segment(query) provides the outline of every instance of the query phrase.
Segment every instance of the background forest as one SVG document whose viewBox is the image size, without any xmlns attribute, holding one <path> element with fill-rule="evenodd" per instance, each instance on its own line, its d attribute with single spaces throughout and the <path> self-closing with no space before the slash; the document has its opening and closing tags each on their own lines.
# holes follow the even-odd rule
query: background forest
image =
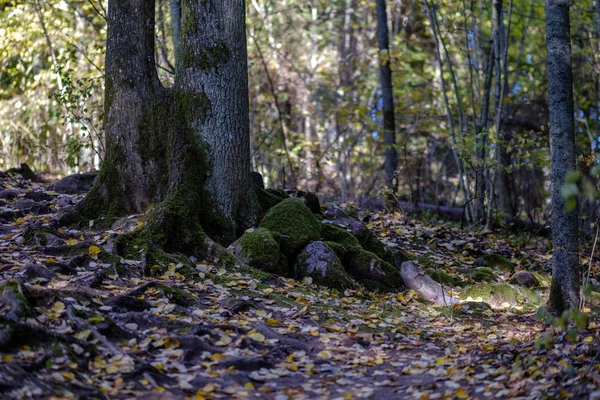
<svg viewBox="0 0 600 400">
<path fill-rule="evenodd" d="M 377 196 L 386 183 L 383 165 L 384 144 L 381 132 L 382 96 L 378 73 L 381 60 L 389 57 L 393 73 L 399 198 L 412 202 L 466 207 L 466 218 L 472 222 L 490 220 L 491 214 L 541 223 L 547 219 L 544 209 L 549 200 L 548 128 L 544 3 L 536 0 L 513 0 L 505 3 L 468 0 L 435 2 L 389 1 L 387 13 L 390 39 L 390 54 L 378 51 L 375 2 L 362 0 L 312 1 L 251 0 L 247 5 L 252 169 L 263 173 L 267 186 L 304 188 L 340 201 Z M 106 2 L 94 0 L 2 1 L 0 36 L 0 168 L 5 169 L 26 162 L 35 169 L 62 174 L 98 168 L 103 157 L 103 78 L 106 31 Z M 599 19 L 593 1 L 581 1 L 571 7 L 574 81 L 578 156 L 583 170 L 594 162 L 600 132 L 598 47 Z M 156 62 L 163 83 L 172 83 L 174 66 L 169 1 L 163 0 L 157 8 Z"/>
</svg>

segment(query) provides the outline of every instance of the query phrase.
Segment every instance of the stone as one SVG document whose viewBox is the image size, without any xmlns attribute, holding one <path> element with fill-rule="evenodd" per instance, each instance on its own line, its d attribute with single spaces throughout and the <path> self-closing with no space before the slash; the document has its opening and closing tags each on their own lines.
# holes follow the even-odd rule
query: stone
<svg viewBox="0 0 600 400">
<path fill-rule="evenodd" d="M 510 279 L 510 283 L 525 287 L 527 288 L 538 287 L 540 286 L 540 282 L 531 272 L 527 271 L 517 271 Z"/>
<path fill-rule="evenodd" d="M 76 174 L 70 175 L 54 183 L 49 186 L 49 190 L 59 193 L 66 194 L 76 194 L 88 192 L 92 187 L 97 174 L 85 173 L 81 174 Z"/>
<path fill-rule="evenodd" d="M 281 251 L 288 257 L 294 256 L 311 241 L 321 240 L 321 223 L 306 206 L 302 200 L 293 198 L 288 198 L 271 208 L 264 217 L 259 226 L 270 231 L 279 243 Z"/>
<path fill-rule="evenodd" d="M 299 255 L 294 265 L 296 279 L 301 279 L 305 277 L 311 277 L 314 283 L 332 288 L 342 290 L 354 286 L 354 283 L 344 269 L 340 260 L 334 251 L 321 241 L 315 241 L 306 246 Z"/>
</svg>

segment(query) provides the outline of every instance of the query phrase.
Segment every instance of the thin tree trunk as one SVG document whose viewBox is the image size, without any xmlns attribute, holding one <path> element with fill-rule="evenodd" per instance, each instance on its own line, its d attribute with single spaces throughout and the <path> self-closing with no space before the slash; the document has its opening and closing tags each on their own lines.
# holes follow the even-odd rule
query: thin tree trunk
<svg viewBox="0 0 600 400">
<path fill-rule="evenodd" d="M 549 107 L 550 115 L 550 149 L 552 196 L 552 230 L 553 248 L 552 271 L 553 276 L 548 307 L 554 314 L 559 314 L 566 310 L 575 310 L 579 308 L 581 277 L 581 272 L 578 255 L 578 217 L 577 206 L 568 211 L 561 190 L 568 173 L 575 170 L 575 145 L 573 93 L 572 80 L 569 2 L 564 0 L 546 0 L 546 23 Z"/>
<path fill-rule="evenodd" d="M 174 49 L 175 69 L 178 70 L 180 65 L 181 60 L 181 0 L 169 0 L 170 13 L 171 19 L 173 42 Z"/>
<path fill-rule="evenodd" d="M 386 172 L 386 186 L 395 192 L 396 190 L 394 179 L 397 167 L 397 157 L 395 131 L 395 121 L 394 104 L 392 86 L 392 72 L 390 66 L 391 62 L 389 48 L 389 37 L 387 21 L 386 0 L 376 0 L 377 18 L 377 35 L 379 47 L 379 54 L 380 76 L 382 90 L 383 112 L 383 129 L 384 135 L 385 157 L 384 167 Z"/>
</svg>

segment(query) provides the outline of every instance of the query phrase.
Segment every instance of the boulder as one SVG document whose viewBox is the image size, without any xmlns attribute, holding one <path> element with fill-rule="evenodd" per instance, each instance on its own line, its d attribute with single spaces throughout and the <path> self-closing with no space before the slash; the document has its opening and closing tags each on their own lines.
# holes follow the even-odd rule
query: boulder
<svg viewBox="0 0 600 400">
<path fill-rule="evenodd" d="M 314 193 L 301 190 L 291 189 L 286 189 L 285 191 L 290 198 L 296 198 L 301 199 L 312 212 L 316 214 L 320 214 L 321 212 L 320 202 L 318 198 Z"/>
<path fill-rule="evenodd" d="M 270 209 L 264 217 L 259 226 L 270 231 L 279 243 L 281 250 L 285 256 L 290 257 L 294 256 L 304 247 L 312 241 L 318 241 L 321 237 L 321 223 L 305 205 L 301 199 L 288 198 L 282 201 Z"/>
<path fill-rule="evenodd" d="M 447 293 L 441 285 L 430 277 L 426 272 L 422 270 L 410 261 L 405 261 L 401 267 L 401 276 L 407 287 L 414 290 L 423 296 L 425 299 L 433 302 L 437 305 L 450 305 L 455 303 L 458 301 Z"/>
<path fill-rule="evenodd" d="M 252 267 L 267 272 L 281 274 L 287 273 L 285 266 L 286 263 L 280 251 L 279 245 L 275 240 L 271 232 L 263 228 L 259 228 L 245 233 L 237 243 L 234 248 L 234 252 L 237 258 Z"/>
<path fill-rule="evenodd" d="M 400 274 L 400 271 L 376 255 L 361 248 L 352 248 L 346 254 L 343 264 L 347 272 L 354 278 L 365 285 L 369 289 L 383 291 L 396 291 L 404 288 L 404 283 Z"/>
<path fill-rule="evenodd" d="M 525 287 L 527 288 L 538 287 L 540 286 L 540 282 L 531 272 L 525 271 L 517 271 L 510 279 L 510 283 Z"/>
<path fill-rule="evenodd" d="M 473 281 L 480 282 L 486 282 L 490 283 L 493 282 L 497 282 L 498 278 L 492 269 L 488 267 L 478 267 L 469 271 L 468 274 Z"/>
<path fill-rule="evenodd" d="M 346 272 L 334 250 L 321 241 L 315 241 L 306 246 L 299 255 L 294 265 L 295 275 L 297 279 L 301 279 L 305 277 L 311 277 L 314 283 L 342 290 L 353 286 L 354 282 Z"/>
<path fill-rule="evenodd" d="M 329 241 L 337 243 L 342 246 L 347 250 L 348 250 L 354 247 L 361 247 L 360 243 L 356 237 L 345 229 L 339 226 L 326 223 L 322 223 L 322 236 L 325 241 Z"/>
<path fill-rule="evenodd" d="M 76 174 L 70 175 L 60 180 L 55 182 L 49 186 L 49 190 L 59 193 L 66 194 L 76 194 L 88 192 L 92 187 L 97 174 L 85 173 L 80 174 Z"/>
</svg>

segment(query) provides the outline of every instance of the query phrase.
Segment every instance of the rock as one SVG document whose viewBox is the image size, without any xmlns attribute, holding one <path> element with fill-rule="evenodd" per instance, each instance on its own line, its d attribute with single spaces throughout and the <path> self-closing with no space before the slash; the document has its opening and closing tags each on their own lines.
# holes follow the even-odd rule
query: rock
<svg viewBox="0 0 600 400">
<path fill-rule="evenodd" d="M 492 306 L 497 307 L 507 304 L 511 306 L 515 306 L 523 304 L 535 304 L 539 303 L 537 297 L 528 289 L 508 284 L 489 283 L 487 284 L 480 284 L 467 287 L 460 293 L 460 298 L 464 300 L 472 299 L 476 301 L 484 301 Z"/>
<path fill-rule="evenodd" d="M 512 262 L 505 257 L 499 254 L 485 254 L 476 261 L 475 265 L 478 267 L 486 267 L 490 268 L 495 271 L 502 271 L 512 273 L 514 272 L 514 266 Z"/>
<path fill-rule="evenodd" d="M 340 260 L 334 251 L 321 241 L 316 241 L 311 243 L 300 253 L 294 266 L 295 275 L 297 279 L 301 279 L 305 277 L 311 277 L 314 283 L 342 290 L 353 286 L 355 284 L 344 269 Z"/>
<path fill-rule="evenodd" d="M 460 279 L 452 276 L 447 272 L 439 268 L 427 268 L 426 271 L 427 273 L 433 280 L 442 285 L 451 287 L 460 286 Z"/>
<path fill-rule="evenodd" d="M 260 173 L 253 171 L 249 173 L 251 174 L 250 175 L 251 179 L 256 185 L 262 189 L 265 189 L 264 180 L 263 182 L 263 177 Z"/>
<path fill-rule="evenodd" d="M 0 199 L 11 200 L 17 198 L 19 193 L 17 190 L 11 189 L 4 189 L 0 191 Z"/>
<path fill-rule="evenodd" d="M 35 203 L 33 200 L 25 198 L 20 198 L 15 202 L 15 207 L 19 210 L 25 212 L 32 210 L 35 205 Z"/>
<path fill-rule="evenodd" d="M 300 190 L 288 189 L 284 191 L 286 192 L 290 198 L 296 198 L 301 199 L 312 212 L 320 215 L 321 211 L 320 202 L 318 198 L 314 193 Z"/>
<path fill-rule="evenodd" d="M 348 216 L 344 210 L 338 207 L 334 206 L 330 206 L 325 210 L 324 214 L 325 218 L 329 219 L 344 218 L 348 218 Z"/>
<path fill-rule="evenodd" d="M 374 233 L 370 231 L 364 223 L 352 218 L 348 217 L 346 218 L 338 218 L 330 220 L 324 220 L 323 223 L 326 224 L 335 225 L 344 229 L 349 232 L 358 240 L 360 245 L 366 250 L 375 254 L 381 258 L 386 258 L 386 249 L 382 242 L 377 237 Z"/>
<path fill-rule="evenodd" d="M 262 228 L 258 228 L 244 234 L 234 247 L 235 256 L 243 262 L 254 268 L 262 270 L 266 272 L 282 274 L 286 274 L 286 262 L 281 253 L 279 245 L 275 240 L 273 236 L 269 230 Z"/>
<path fill-rule="evenodd" d="M 540 283 L 536 277 L 530 272 L 526 271 L 517 271 L 510 279 L 510 283 L 511 283 L 528 288 L 539 287 Z"/>
<path fill-rule="evenodd" d="M 44 265 L 40 264 L 27 264 L 22 267 L 16 275 L 26 281 L 36 278 L 41 278 L 49 280 L 55 276 L 54 272 L 49 269 Z"/>
<path fill-rule="evenodd" d="M 423 296 L 427 300 L 434 302 L 437 305 L 448 305 L 456 303 L 458 301 L 448 293 L 447 294 L 442 286 L 431 278 L 426 272 L 422 270 L 409 260 L 401 264 L 401 275 L 407 287 L 414 290 Z"/>
<path fill-rule="evenodd" d="M 498 279 L 494 272 L 491 268 L 487 267 L 478 267 L 469 271 L 468 274 L 471 278 L 473 280 L 477 282 L 484 282 L 484 281 L 489 283 L 498 281 Z"/>
<path fill-rule="evenodd" d="M 38 181 L 38 177 L 37 176 L 26 163 L 22 163 L 19 168 L 12 168 L 7 171 L 10 174 L 18 174 L 22 176 L 25 180 Z"/>
<path fill-rule="evenodd" d="M 52 196 L 47 193 L 40 191 L 33 191 L 25 194 L 25 198 L 30 199 L 36 202 L 48 201 L 52 201 L 53 200 L 53 196 Z"/>
<path fill-rule="evenodd" d="M 85 173 L 83 174 L 76 174 L 70 175 L 54 183 L 49 186 L 49 190 L 60 193 L 65 194 L 75 194 L 84 193 L 90 190 L 92 187 L 97 174 Z"/>
<path fill-rule="evenodd" d="M 404 283 L 400 274 L 400 271 L 387 262 L 383 260 L 376 255 L 361 248 L 352 248 L 347 253 L 343 260 L 343 264 L 347 272 L 354 278 L 365 285 L 369 289 L 384 291 L 389 291 L 400 290 L 404 288 Z"/>
<path fill-rule="evenodd" d="M 281 251 L 288 257 L 293 256 L 310 242 L 321 239 L 321 223 L 305 205 L 300 199 L 289 198 L 284 200 L 269 210 L 261 222 L 259 227 L 269 230 L 279 242 Z"/>
<path fill-rule="evenodd" d="M 339 226 L 331 224 L 326 223 L 322 223 L 322 236 L 325 241 L 329 241 L 337 243 L 342 246 L 347 250 L 348 250 L 354 247 L 361 247 L 360 243 L 356 237 L 345 229 Z"/>
<path fill-rule="evenodd" d="M 72 197 L 68 195 L 60 194 L 57 199 L 58 205 L 60 205 L 62 207 L 66 207 L 71 205 L 74 201 L 73 197 Z"/>
</svg>

